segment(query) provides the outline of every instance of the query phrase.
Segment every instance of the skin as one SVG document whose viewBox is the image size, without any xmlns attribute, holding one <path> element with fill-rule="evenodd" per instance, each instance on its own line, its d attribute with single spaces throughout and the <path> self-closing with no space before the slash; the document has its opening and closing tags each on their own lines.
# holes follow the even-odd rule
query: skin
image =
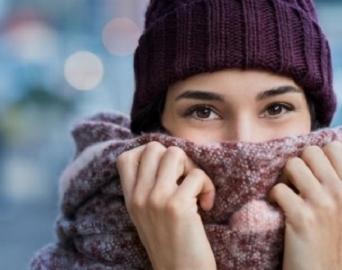
<svg viewBox="0 0 342 270">
<path fill-rule="evenodd" d="M 198 212 L 198 205 L 207 212 L 212 208 L 215 196 L 215 188 L 208 176 L 193 163 L 180 148 L 172 147 L 166 148 L 156 141 L 121 154 L 116 161 L 118 168 L 128 211 L 151 260 L 154 269 L 216 269 L 215 259 Z M 282 137 L 300 135 L 309 133 L 311 123 L 309 111 L 303 90 L 290 78 L 262 71 L 223 70 L 217 72 L 200 74 L 178 82 L 170 86 L 161 120 L 164 127 L 173 136 L 183 138 L 201 144 L 231 140 L 251 142 L 261 142 Z M 284 212 L 286 220 L 285 243 L 283 269 L 287 270 L 326 269 L 342 269 L 342 216 L 339 211 L 342 207 L 342 157 L 342 143 L 332 142 L 321 149 L 315 146 L 307 147 L 300 157 L 288 160 L 283 170 L 282 181 L 274 186 L 269 195 L 270 201 L 278 204 Z"/>
<path fill-rule="evenodd" d="M 309 110 L 303 90 L 291 79 L 265 72 L 257 71 L 224 70 L 220 72 L 200 74 L 183 81 L 178 82 L 172 85 L 167 94 L 164 112 L 162 116 L 162 123 L 171 135 L 189 140 L 199 144 L 232 140 L 254 142 L 260 142 L 292 135 L 298 135 L 310 133 L 310 117 Z M 186 110 L 195 106 L 201 106 L 191 114 L 186 116 Z M 220 96 L 220 100 L 210 100 L 214 94 Z M 288 107 L 294 107 L 295 111 L 289 111 Z M 281 86 L 286 93 L 281 95 Z M 209 93 L 206 97 L 203 92 Z"/>
</svg>

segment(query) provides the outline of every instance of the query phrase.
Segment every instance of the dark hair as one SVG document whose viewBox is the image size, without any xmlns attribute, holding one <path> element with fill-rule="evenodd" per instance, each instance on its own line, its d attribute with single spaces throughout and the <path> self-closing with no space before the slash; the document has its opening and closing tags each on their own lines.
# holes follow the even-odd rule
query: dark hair
<svg viewBox="0 0 342 270">
<path fill-rule="evenodd" d="M 324 127 L 317 118 L 316 115 L 316 111 L 315 104 L 312 98 L 306 95 L 306 98 L 308 105 L 311 118 L 311 131 L 314 131 Z"/>
<path fill-rule="evenodd" d="M 131 120 L 131 131 L 135 134 L 139 134 L 143 133 L 152 132 L 165 131 L 162 125 L 161 120 L 161 116 L 164 108 L 166 97 L 166 92 L 162 92 L 153 102 L 150 103 L 144 108 L 137 113 Z"/>
<path fill-rule="evenodd" d="M 166 93 L 162 93 L 160 96 L 143 109 L 139 111 L 137 115 L 132 118 L 131 126 L 131 130 L 134 134 L 138 134 L 152 132 L 166 132 L 166 131 L 161 122 L 161 116 L 164 108 L 166 97 Z M 311 131 L 314 131 L 318 129 L 323 127 L 316 117 L 316 114 L 314 102 L 311 97 L 306 95 L 306 98 L 308 105 L 311 118 Z"/>
</svg>

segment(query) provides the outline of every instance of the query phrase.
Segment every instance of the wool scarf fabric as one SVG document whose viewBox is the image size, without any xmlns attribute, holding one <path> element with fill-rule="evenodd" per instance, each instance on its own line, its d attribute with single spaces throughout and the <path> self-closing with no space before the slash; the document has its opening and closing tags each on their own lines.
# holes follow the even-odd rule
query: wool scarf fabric
<svg viewBox="0 0 342 270">
<path fill-rule="evenodd" d="M 100 113 L 83 121 L 75 126 L 72 133 L 76 144 L 76 156 L 60 178 L 61 212 L 56 225 L 58 240 L 56 244 L 50 244 L 37 253 L 31 262 L 31 270 L 52 269 L 114 269 L 119 270 L 152 269 L 149 259 L 126 209 L 118 173 L 115 164 L 116 158 L 120 153 L 152 141 L 157 141 L 166 146 L 179 146 L 201 168 L 206 172 L 216 187 L 216 195 L 213 209 L 208 212 L 199 211 L 219 269 L 224 270 L 232 269 L 237 270 L 259 269 L 270 270 L 281 269 L 282 263 L 284 232 L 284 218 L 278 206 L 267 203 L 267 193 L 277 181 L 284 165 L 289 158 L 299 156 L 306 146 L 317 145 L 321 147 L 334 140 L 342 141 L 342 128 L 324 129 L 302 136 L 281 138 L 263 143 L 224 142 L 207 145 L 196 145 L 188 141 L 163 134 L 144 134 L 136 137 L 129 130 L 129 119 L 125 116 L 114 113 Z"/>
</svg>

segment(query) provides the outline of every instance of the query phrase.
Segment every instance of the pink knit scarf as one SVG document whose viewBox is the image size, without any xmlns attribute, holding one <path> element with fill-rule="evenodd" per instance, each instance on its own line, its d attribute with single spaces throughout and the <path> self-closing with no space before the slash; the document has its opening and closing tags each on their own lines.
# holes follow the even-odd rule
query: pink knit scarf
<svg viewBox="0 0 342 270">
<path fill-rule="evenodd" d="M 215 185 L 216 189 L 215 205 L 210 212 L 199 211 L 215 256 L 218 268 L 223 270 L 270 269 L 281 269 L 284 231 L 284 221 L 280 209 L 266 201 L 267 193 L 276 182 L 286 161 L 291 157 L 298 156 L 306 146 L 317 145 L 321 147 L 334 140 L 342 140 L 342 128 L 320 130 L 305 136 L 284 138 L 263 143 L 228 142 L 199 146 L 187 141 L 162 134 L 147 134 L 134 138 L 129 129 L 129 119 L 123 115 L 104 113 L 90 118 L 78 124 L 73 131 L 77 151 L 73 162 L 66 168 L 61 178 L 61 213 L 57 223 L 58 243 L 49 245 L 38 252 L 31 262 L 31 269 L 152 269 L 149 260 L 126 210 L 115 162 L 118 155 L 122 152 L 155 140 L 166 146 L 177 146 L 183 149 L 192 160 L 206 172 Z"/>
</svg>

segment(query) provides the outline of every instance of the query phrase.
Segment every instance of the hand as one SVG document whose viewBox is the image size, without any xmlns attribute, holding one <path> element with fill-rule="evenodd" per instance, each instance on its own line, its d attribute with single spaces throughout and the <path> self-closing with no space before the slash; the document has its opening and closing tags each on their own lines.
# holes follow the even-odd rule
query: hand
<svg viewBox="0 0 342 270">
<path fill-rule="evenodd" d="M 215 190 L 213 183 L 203 171 L 199 169 L 181 149 L 177 147 L 166 148 L 158 142 L 152 142 L 121 154 L 116 162 L 120 177 L 126 204 L 129 214 L 138 232 L 140 238 L 148 254 L 154 269 L 206 269 L 217 269 L 213 253 L 205 232 L 201 218 L 198 213 L 198 207 L 197 202 L 199 202 L 202 209 L 208 211 L 213 207 Z"/>
<path fill-rule="evenodd" d="M 284 270 L 313 270 L 318 269 L 323 270 L 327 269 L 332 270 L 342 269 L 342 151 L 342 144 L 339 142 L 333 142 L 322 148 L 315 146 L 307 147 L 303 152 L 300 158 L 295 158 L 291 159 L 285 164 L 283 175 L 286 183 L 279 183 L 271 190 L 270 195 L 271 200 L 276 202 L 284 212 L 286 220 L 284 256 L 283 267 Z M 297 192 L 290 188 L 288 184 L 293 185 Z"/>
</svg>

